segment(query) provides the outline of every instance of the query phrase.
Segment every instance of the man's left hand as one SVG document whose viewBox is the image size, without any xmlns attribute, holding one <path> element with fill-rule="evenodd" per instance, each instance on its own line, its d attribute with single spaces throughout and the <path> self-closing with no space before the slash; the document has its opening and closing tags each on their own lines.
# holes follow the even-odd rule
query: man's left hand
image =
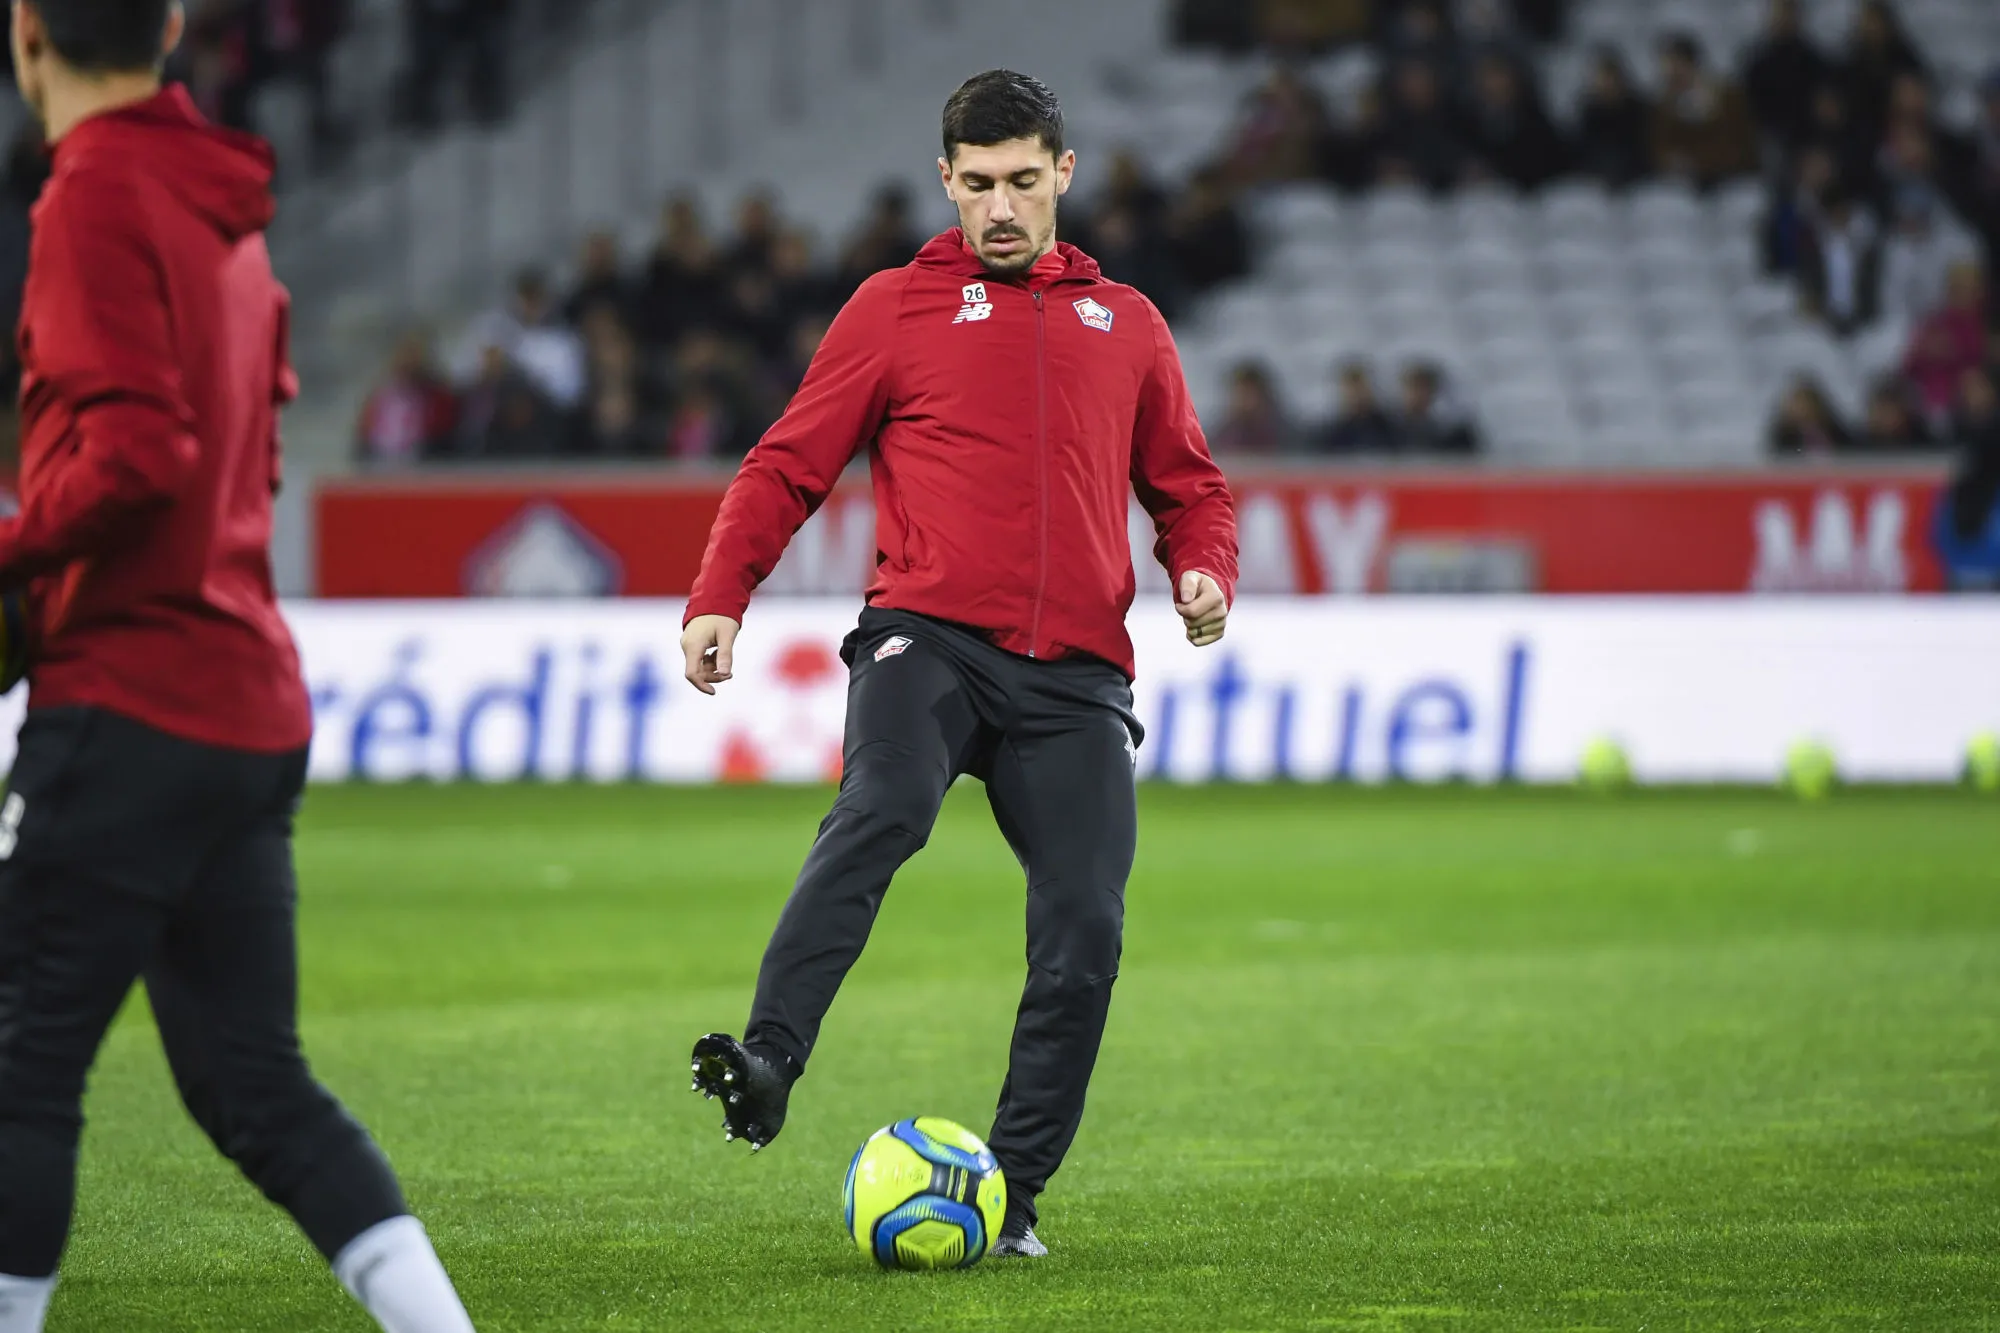
<svg viewBox="0 0 2000 1333">
<path fill-rule="evenodd" d="M 1206 647 L 1219 641 L 1224 636 L 1229 607 L 1221 587 L 1210 575 L 1197 571 L 1189 571 L 1181 576 L 1175 608 L 1185 622 L 1188 640 L 1197 647 Z"/>
</svg>

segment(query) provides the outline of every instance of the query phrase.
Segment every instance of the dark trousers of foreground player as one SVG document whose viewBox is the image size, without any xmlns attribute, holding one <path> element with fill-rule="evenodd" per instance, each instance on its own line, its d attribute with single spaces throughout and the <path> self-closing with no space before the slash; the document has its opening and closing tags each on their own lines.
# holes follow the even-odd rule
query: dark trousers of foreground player
<svg viewBox="0 0 2000 1333">
<path fill-rule="evenodd" d="M 108 1026 L 136 980 L 143 979 L 174 1078 L 189 1111 L 219 1149 L 271 1200 L 289 1212 L 329 1260 L 363 1231 L 406 1212 L 396 1179 L 371 1140 L 309 1073 L 296 1032 L 295 888 L 290 833 L 305 774 L 306 754 L 260 755 L 190 744 L 110 713 L 88 709 L 54 709 L 29 715 L 0 819 L 0 1124 L 0 1273 L 37 1278 L 56 1271 L 71 1221 L 85 1079 Z"/>
<path fill-rule="evenodd" d="M 1120 961 L 1125 887 L 1135 852 L 1137 820 L 1132 756 L 1142 735 L 1124 674 L 1094 658 L 1037 662 L 998 650 L 974 632 L 916 615 L 870 609 L 842 652 L 851 667 L 842 785 L 765 953 L 746 1039 L 804 1064 L 837 989 L 863 949 L 892 875 L 926 842 L 947 791 L 961 773 L 983 779 L 997 823 L 1027 873 L 1027 980 L 1012 1041 L 1010 1065 L 989 1141 L 1010 1182 L 1010 1207 L 1034 1219 L 1033 1201 L 1060 1164 L 1079 1127 Z"/>
</svg>

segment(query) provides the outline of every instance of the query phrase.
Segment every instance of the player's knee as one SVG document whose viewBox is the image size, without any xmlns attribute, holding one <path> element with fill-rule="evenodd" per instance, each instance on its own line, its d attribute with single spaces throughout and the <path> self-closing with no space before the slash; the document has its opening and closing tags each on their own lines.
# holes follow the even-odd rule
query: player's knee
<svg viewBox="0 0 2000 1333">
<path fill-rule="evenodd" d="M 1039 915 L 1030 952 L 1032 965 L 1047 975 L 1049 984 L 1061 991 L 1085 991 L 1107 984 L 1117 976 L 1122 949 L 1123 909 L 1115 894 L 1088 894 Z"/>
<path fill-rule="evenodd" d="M 929 839 L 942 799 L 945 782 L 929 763 L 904 747 L 874 744 L 857 751 L 844 776 L 840 805 L 870 830 L 908 837 L 920 847 Z"/>
<path fill-rule="evenodd" d="M 325 1141 L 347 1122 L 338 1102 L 312 1078 L 302 1060 L 294 1066 L 255 1081 L 182 1090 L 184 1103 L 218 1149 L 259 1186 L 271 1187 L 274 1176 L 287 1174 L 286 1164 L 306 1161 L 323 1151 Z"/>
</svg>

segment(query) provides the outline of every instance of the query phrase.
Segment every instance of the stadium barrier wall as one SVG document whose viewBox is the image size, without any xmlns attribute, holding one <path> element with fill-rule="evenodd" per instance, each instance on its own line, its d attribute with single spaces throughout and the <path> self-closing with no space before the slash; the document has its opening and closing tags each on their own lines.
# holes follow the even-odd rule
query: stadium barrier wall
<svg viewBox="0 0 2000 1333">
<path fill-rule="evenodd" d="M 1892 593 L 1942 590 L 1946 576 L 1930 541 L 1944 469 L 1932 464 L 1894 468 L 1871 465 L 1687 474 L 1642 472 L 1571 474 L 1454 469 L 1361 472 L 1231 469 L 1243 545 L 1243 591 L 1269 595 L 1366 593 Z M 686 596 L 728 481 L 727 474 L 455 473 L 321 480 L 315 492 L 315 588 L 320 596 L 370 598 L 483 596 Z M 864 478 L 850 477 L 789 545 L 768 586 L 789 595 L 859 596 L 876 570 L 873 496 Z M 1142 580 L 1154 577 L 1152 524 L 1134 503 L 1130 536 Z"/>
<path fill-rule="evenodd" d="M 1367 600 L 1244 598 L 1223 644 L 1199 652 L 1186 644 L 1171 608 L 1152 601 L 1131 618 L 1140 672 L 1136 709 L 1149 734 L 1137 757 L 1141 777 L 1167 780 L 1569 781 L 1587 744 L 1605 736 L 1624 746 L 1641 781 L 1771 781 L 1791 743 L 1816 738 L 1831 747 L 1846 778 L 1875 781 L 1952 781 L 1973 735 L 2000 727 L 2000 601 L 1936 598 L 1655 598 L 1458 598 Z M 837 775 L 847 676 L 836 655 L 859 607 L 848 599 L 767 600 L 752 610 L 731 682 L 709 699 L 682 681 L 677 601 L 352 603 L 300 602 L 287 607 L 305 661 L 319 723 L 311 770 L 315 780 L 820 781 Z M 11 763 L 13 726 L 0 730 Z"/>
</svg>

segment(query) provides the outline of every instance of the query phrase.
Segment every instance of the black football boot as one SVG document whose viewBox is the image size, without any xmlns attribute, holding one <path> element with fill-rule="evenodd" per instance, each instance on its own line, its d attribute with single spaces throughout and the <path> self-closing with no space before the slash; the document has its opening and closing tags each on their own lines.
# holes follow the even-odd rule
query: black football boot
<svg viewBox="0 0 2000 1333">
<path fill-rule="evenodd" d="M 692 1054 L 692 1089 L 711 1099 L 723 1099 L 725 1141 L 745 1139 L 756 1153 L 777 1137 L 785 1121 L 790 1087 L 798 1075 L 787 1058 L 751 1049 L 727 1034 L 709 1034 L 696 1042 Z"/>
</svg>

